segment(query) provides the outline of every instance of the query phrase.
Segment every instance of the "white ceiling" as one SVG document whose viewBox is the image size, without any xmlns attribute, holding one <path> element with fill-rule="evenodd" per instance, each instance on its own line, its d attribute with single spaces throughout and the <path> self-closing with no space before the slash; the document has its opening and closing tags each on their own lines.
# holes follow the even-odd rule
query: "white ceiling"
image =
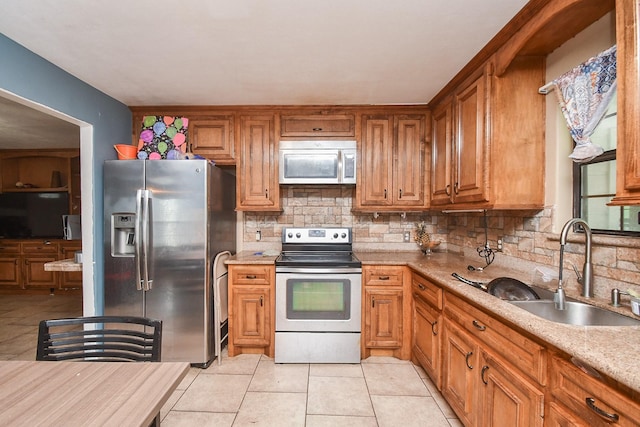
<svg viewBox="0 0 640 427">
<path fill-rule="evenodd" d="M 80 79 L 127 105 L 276 105 L 425 104 L 526 4 L 527 0 L 234 0 L 187 0 L 182 2 L 163 0 L 106 1 L 88 0 L 2 0 L 0 31 L 8 37 Z"/>
</svg>

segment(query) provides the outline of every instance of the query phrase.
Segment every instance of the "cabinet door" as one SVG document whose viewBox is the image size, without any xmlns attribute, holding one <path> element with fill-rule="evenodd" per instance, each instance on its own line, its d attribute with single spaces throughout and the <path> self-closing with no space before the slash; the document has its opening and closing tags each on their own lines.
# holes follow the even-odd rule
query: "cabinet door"
<svg viewBox="0 0 640 427">
<path fill-rule="evenodd" d="M 430 377 L 436 386 L 440 389 L 441 385 L 440 364 L 440 354 L 442 330 L 441 316 L 439 312 L 432 308 L 418 296 L 414 294 L 413 333 L 413 354 Z"/>
<path fill-rule="evenodd" d="M 482 352 L 480 376 L 482 383 L 480 387 L 481 399 L 480 412 L 478 416 L 482 419 L 481 425 L 490 426 L 521 427 L 542 426 L 544 418 L 544 393 L 533 385 L 514 370 L 487 353 Z"/>
<path fill-rule="evenodd" d="M 636 205 L 640 203 L 640 130 L 636 124 L 640 115 L 640 65 L 637 60 L 637 52 L 639 48 L 640 32 L 640 4 L 635 0 L 616 0 L 616 22 L 618 89 L 618 109 L 620 113 L 617 117 L 617 157 L 616 196 L 612 199 L 612 204 L 619 205 Z"/>
<path fill-rule="evenodd" d="M 215 161 L 219 165 L 235 165 L 235 154 L 234 127 L 233 116 L 217 116 L 197 118 L 190 120 L 189 127 L 191 150 L 194 153 Z"/>
<path fill-rule="evenodd" d="M 402 347 L 403 301 L 402 289 L 378 289 L 365 289 L 365 328 L 364 333 L 365 347 L 370 348 L 398 348 Z"/>
<path fill-rule="evenodd" d="M 240 120 L 240 139 L 237 180 L 238 210 L 253 211 L 280 211 L 278 175 L 278 161 L 276 152 L 275 133 L 275 118 L 272 114 L 263 116 L 242 116 Z"/>
<path fill-rule="evenodd" d="M 56 255 L 53 255 L 45 257 L 37 256 L 31 257 L 27 256 L 23 258 L 23 268 L 25 280 L 23 286 L 25 288 L 43 287 L 48 288 L 58 288 L 58 276 L 56 272 L 48 271 L 44 271 L 44 264 L 58 260 Z"/>
<path fill-rule="evenodd" d="M 472 338 L 449 321 L 445 321 L 445 325 L 442 346 L 442 393 L 452 408 L 465 425 L 476 425 L 476 399 L 480 367 L 479 362 L 479 347 Z"/>
<path fill-rule="evenodd" d="M 14 288 L 19 288 L 22 284 L 21 275 L 22 269 L 19 255 L 2 255 L 0 258 L 0 286 Z"/>
<path fill-rule="evenodd" d="M 393 192 L 392 203 L 396 206 L 421 206 L 425 204 L 424 184 L 425 180 L 424 161 L 424 147 L 423 143 L 425 122 L 423 117 L 407 116 L 395 116 L 395 127 L 396 131 L 394 147 L 393 180 Z"/>
<path fill-rule="evenodd" d="M 281 115 L 281 131 L 280 135 L 284 137 L 355 137 L 355 119 L 354 114 L 301 114 L 297 115 Z"/>
<path fill-rule="evenodd" d="M 488 76 L 484 73 L 455 95 L 455 119 L 456 123 L 455 136 L 455 147 L 453 189 L 453 198 L 456 203 L 487 201 L 488 173 L 489 169 L 487 164 L 488 132 L 487 122 L 488 118 Z"/>
<path fill-rule="evenodd" d="M 453 148 L 452 144 L 453 106 L 451 97 L 447 99 L 435 107 L 432 113 L 432 146 L 431 185 L 430 205 L 446 205 L 452 203 L 452 187 L 451 183 L 452 175 L 452 160 Z"/>
<path fill-rule="evenodd" d="M 360 178 L 357 183 L 360 190 L 360 202 L 362 206 L 388 206 L 392 204 L 391 186 L 392 180 L 392 164 L 390 160 L 392 151 L 393 129 L 393 118 L 386 116 L 363 116 L 362 143 L 360 151 Z"/>
<path fill-rule="evenodd" d="M 233 343 L 235 346 L 266 347 L 270 346 L 270 292 L 268 288 L 260 288 L 240 287 L 232 286 L 232 304 L 230 316 Z"/>
</svg>

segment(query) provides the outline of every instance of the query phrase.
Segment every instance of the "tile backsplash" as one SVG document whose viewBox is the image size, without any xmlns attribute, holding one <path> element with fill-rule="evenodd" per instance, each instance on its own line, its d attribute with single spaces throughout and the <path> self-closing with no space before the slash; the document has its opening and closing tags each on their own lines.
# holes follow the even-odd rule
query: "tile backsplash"
<svg viewBox="0 0 640 427">
<path fill-rule="evenodd" d="M 437 211 L 417 213 L 352 213 L 352 200 L 356 189 L 352 186 L 281 186 L 281 194 L 283 211 L 279 214 L 269 214 L 249 212 L 244 213 L 243 250 L 281 250 L 281 230 L 286 227 L 334 226 L 352 227 L 354 234 L 354 249 L 361 251 L 387 250 L 394 251 L 417 251 L 418 247 L 414 241 L 416 222 L 424 221 L 433 239 L 444 242 L 436 249 L 465 254 L 470 257 L 479 256 L 476 249 L 485 247 L 485 240 L 492 249 L 497 249 L 497 241 L 500 237 L 503 242 L 502 252 L 498 252 L 495 257 L 495 264 L 512 266 L 533 276 L 536 266 L 545 266 L 557 273 L 559 261 L 559 234 L 552 231 L 554 208 L 546 208 L 540 211 L 487 211 L 486 216 L 486 238 L 485 233 L 485 217 L 483 213 L 453 213 L 445 214 Z M 594 266 L 594 278 L 596 297 L 608 299 L 612 288 L 616 287 L 624 290 L 631 288 L 640 292 L 640 239 L 634 238 L 594 235 L 592 259 Z M 565 249 L 563 281 L 568 290 L 577 291 L 579 285 L 571 264 L 581 270 L 584 258 L 584 235 L 571 233 Z M 406 231 L 411 232 L 411 242 L 402 241 Z M 262 239 L 256 242 L 256 233 L 259 229 Z M 478 266 L 485 262 L 479 258 Z"/>
</svg>

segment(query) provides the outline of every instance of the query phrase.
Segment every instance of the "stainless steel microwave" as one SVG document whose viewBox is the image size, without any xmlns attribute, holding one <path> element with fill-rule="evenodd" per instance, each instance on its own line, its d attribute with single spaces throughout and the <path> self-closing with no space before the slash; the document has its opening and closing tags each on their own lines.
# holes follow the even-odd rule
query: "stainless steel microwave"
<svg viewBox="0 0 640 427">
<path fill-rule="evenodd" d="M 323 141 L 280 141 L 279 154 L 279 184 L 356 184 L 356 160 L 357 146 L 355 140 L 343 141 L 321 140 Z"/>
</svg>

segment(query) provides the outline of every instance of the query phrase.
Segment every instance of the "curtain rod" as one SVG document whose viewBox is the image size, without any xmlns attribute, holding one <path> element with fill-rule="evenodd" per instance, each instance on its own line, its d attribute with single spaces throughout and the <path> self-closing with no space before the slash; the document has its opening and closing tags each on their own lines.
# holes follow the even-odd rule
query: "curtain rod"
<svg viewBox="0 0 640 427">
<path fill-rule="evenodd" d="M 538 89 L 538 92 L 541 94 L 545 95 L 554 90 L 555 88 L 554 82 L 550 82 L 546 84 Z"/>
</svg>

